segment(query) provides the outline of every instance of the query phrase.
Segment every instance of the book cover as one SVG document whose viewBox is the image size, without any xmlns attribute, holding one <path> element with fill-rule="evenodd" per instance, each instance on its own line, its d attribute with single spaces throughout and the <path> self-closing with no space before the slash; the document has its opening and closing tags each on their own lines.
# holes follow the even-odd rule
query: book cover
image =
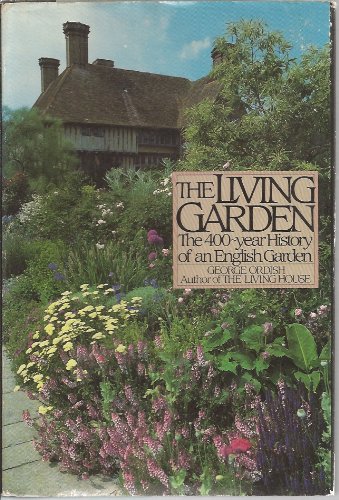
<svg viewBox="0 0 339 500">
<path fill-rule="evenodd" d="M 3 115 L 2 165 L 3 195 L 3 427 L 3 496 L 322 496 L 334 494 L 333 397 L 334 220 L 333 93 L 333 14 L 329 1 L 163 1 L 155 2 L 9 2 L 2 5 Z"/>
</svg>

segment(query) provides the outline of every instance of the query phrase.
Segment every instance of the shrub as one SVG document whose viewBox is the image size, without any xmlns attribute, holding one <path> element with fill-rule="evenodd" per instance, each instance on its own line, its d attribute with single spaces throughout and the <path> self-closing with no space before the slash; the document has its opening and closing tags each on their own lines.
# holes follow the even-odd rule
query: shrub
<svg viewBox="0 0 339 500">
<path fill-rule="evenodd" d="M 36 249 L 38 248 L 39 244 L 29 240 L 22 235 L 14 232 L 5 232 L 3 242 L 3 268 L 4 278 L 7 279 L 12 276 L 17 276 L 24 272 L 27 267 L 29 262 L 35 255 Z"/>
<path fill-rule="evenodd" d="M 45 304 L 51 299 L 60 294 L 65 288 L 64 281 L 65 277 L 60 271 L 62 264 L 64 249 L 62 242 L 54 241 L 46 241 L 36 241 L 32 243 L 32 248 L 35 252 L 34 257 L 29 260 L 26 268 L 22 275 L 19 276 L 12 288 L 11 293 L 20 301 L 24 299 L 38 300 Z"/>
<path fill-rule="evenodd" d="M 11 177 L 3 180 L 3 204 L 2 206 L 4 215 L 11 215 L 16 214 L 19 210 L 21 205 L 26 201 L 28 194 L 28 180 L 26 175 L 22 172 L 18 172 Z"/>
</svg>

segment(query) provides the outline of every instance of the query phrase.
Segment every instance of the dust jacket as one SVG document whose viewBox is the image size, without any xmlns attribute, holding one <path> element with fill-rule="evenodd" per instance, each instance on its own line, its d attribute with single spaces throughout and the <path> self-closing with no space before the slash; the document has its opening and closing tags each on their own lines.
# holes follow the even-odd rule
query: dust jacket
<svg viewBox="0 0 339 500">
<path fill-rule="evenodd" d="M 5 2 L 2 6 L 3 113 L 2 117 L 3 245 L 3 427 L 3 496 L 325 496 L 334 494 L 333 391 L 334 296 L 333 35 L 334 14 L 328 1 L 142 1 L 134 2 Z"/>
</svg>

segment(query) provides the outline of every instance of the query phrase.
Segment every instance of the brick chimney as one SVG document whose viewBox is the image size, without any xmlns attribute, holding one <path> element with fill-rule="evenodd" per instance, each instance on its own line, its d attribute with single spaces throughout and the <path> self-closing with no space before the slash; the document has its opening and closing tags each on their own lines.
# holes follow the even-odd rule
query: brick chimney
<svg viewBox="0 0 339 500">
<path fill-rule="evenodd" d="M 221 52 L 220 52 L 215 46 L 211 52 L 211 55 L 213 63 L 213 67 L 223 62 L 223 56 Z"/>
<path fill-rule="evenodd" d="M 39 64 L 41 69 L 41 92 L 44 92 L 52 81 L 54 81 L 58 76 L 58 70 L 60 63 L 59 59 L 41 57 L 39 60 Z"/>
<path fill-rule="evenodd" d="M 66 46 L 67 68 L 73 64 L 84 65 L 88 64 L 88 35 L 90 31 L 89 26 L 78 22 L 67 22 L 63 24 L 63 31 L 65 35 L 66 41 Z"/>
</svg>

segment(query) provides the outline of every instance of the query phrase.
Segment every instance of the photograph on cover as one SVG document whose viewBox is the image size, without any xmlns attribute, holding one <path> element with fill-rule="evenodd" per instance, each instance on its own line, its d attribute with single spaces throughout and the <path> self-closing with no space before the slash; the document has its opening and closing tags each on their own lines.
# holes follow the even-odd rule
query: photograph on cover
<svg viewBox="0 0 339 500">
<path fill-rule="evenodd" d="M 2 5 L 3 207 L 3 425 L 3 496 L 308 496 L 333 494 L 332 388 L 333 316 L 333 199 L 334 179 L 332 151 L 330 2 L 314 1 L 163 1 L 155 2 L 21 2 Z"/>
</svg>

